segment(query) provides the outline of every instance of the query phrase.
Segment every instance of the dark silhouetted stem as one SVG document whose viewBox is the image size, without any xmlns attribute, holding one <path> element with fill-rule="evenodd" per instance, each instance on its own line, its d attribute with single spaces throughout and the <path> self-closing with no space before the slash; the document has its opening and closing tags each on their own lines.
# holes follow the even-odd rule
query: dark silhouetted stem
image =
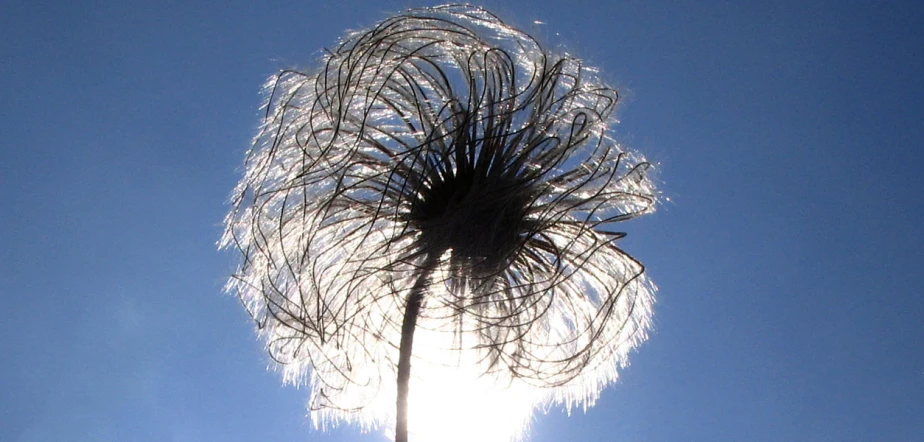
<svg viewBox="0 0 924 442">
<path fill-rule="evenodd" d="M 395 442 L 408 442 L 408 405 L 409 383 L 414 334 L 418 317 L 421 309 L 428 279 L 438 261 L 438 254 L 431 253 L 424 259 L 424 264 L 420 267 L 417 279 L 407 299 L 407 303 L 402 324 L 397 375 L 397 408 L 396 413 L 397 417 Z"/>
</svg>

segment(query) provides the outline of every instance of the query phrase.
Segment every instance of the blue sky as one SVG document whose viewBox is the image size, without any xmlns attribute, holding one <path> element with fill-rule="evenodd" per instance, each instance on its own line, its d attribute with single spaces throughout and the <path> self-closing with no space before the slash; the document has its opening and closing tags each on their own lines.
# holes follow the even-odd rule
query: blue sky
<svg viewBox="0 0 924 442">
<path fill-rule="evenodd" d="M 606 391 L 596 407 L 569 417 L 554 409 L 535 419 L 531 441 L 816 441 L 924 441 L 924 270 L 924 206 L 924 130 L 924 7 L 913 2 L 599 2 L 524 2 L 495 0 L 483 4 L 553 48 L 561 46 L 601 68 L 603 77 L 623 92 L 618 138 L 659 164 L 666 202 L 656 214 L 627 223 L 624 247 L 645 263 L 660 289 L 655 333 L 634 355 L 620 382 Z M 236 299 L 220 292 L 235 257 L 214 251 L 228 197 L 259 119 L 259 85 L 279 68 L 311 67 L 319 54 L 347 29 L 359 29 L 415 3 L 304 1 L 257 4 L 246 2 L 7 2 L 0 13 L 0 195 L 7 208 L 0 213 L 0 355 L 0 441 L 383 441 L 384 437 L 347 428 L 324 434 L 312 431 L 304 409 L 306 391 L 281 386 Z"/>
</svg>

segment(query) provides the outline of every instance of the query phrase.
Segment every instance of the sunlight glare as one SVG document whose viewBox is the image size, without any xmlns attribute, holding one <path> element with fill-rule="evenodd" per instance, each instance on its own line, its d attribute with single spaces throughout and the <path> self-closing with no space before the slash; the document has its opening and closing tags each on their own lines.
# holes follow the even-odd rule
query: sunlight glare
<svg viewBox="0 0 924 442">
<path fill-rule="evenodd" d="M 529 425 L 534 408 L 545 401 L 545 392 L 516 381 L 502 388 L 490 375 L 478 375 L 482 372 L 476 364 L 460 364 L 456 366 L 443 366 L 418 360 L 414 365 L 409 398 L 409 439 L 414 442 L 468 442 L 472 441 L 489 442 L 506 442 L 520 439 Z"/>
</svg>

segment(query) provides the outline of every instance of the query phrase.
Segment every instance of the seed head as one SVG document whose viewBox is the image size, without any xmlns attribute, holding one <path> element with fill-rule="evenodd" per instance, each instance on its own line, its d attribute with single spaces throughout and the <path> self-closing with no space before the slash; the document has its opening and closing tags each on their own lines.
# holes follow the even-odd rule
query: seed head
<svg viewBox="0 0 924 442">
<path fill-rule="evenodd" d="M 388 420 L 394 400 L 393 383 L 404 303 L 416 280 L 425 275 L 426 294 L 415 347 L 415 374 L 422 363 L 445 368 L 467 363 L 502 389 L 534 388 L 534 406 L 550 401 L 589 405 L 615 377 L 630 351 L 647 337 L 654 291 L 641 264 L 617 247 L 614 224 L 655 210 L 656 196 L 645 159 L 619 146 L 612 138 L 613 111 L 619 96 L 576 57 L 545 51 L 535 40 L 482 9 L 469 6 L 442 6 L 408 11 L 366 30 L 349 34 L 323 56 L 320 70 L 309 72 L 286 71 L 268 80 L 267 117 L 247 157 L 244 177 L 237 187 L 221 244 L 241 251 L 242 265 L 229 284 L 260 325 L 260 333 L 289 381 L 310 383 L 315 422 L 342 419 L 374 425 Z"/>
</svg>

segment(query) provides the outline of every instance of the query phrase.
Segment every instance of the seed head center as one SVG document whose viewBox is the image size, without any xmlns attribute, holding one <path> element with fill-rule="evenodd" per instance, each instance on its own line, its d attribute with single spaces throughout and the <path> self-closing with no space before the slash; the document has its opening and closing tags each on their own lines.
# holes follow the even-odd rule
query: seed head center
<svg viewBox="0 0 924 442">
<path fill-rule="evenodd" d="M 474 176 L 472 174 L 458 173 L 450 176 L 432 180 L 422 191 L 417 204 L 412 208 L 411 223 L 419 232 L 423 245 L 442 251 L 452 249 L 454 258 L 494 265 L 520 247 L 523 234 L 529 231 L 528 211 L 531 200 L 524 186 L 511 178 Z"/>
</svg>

